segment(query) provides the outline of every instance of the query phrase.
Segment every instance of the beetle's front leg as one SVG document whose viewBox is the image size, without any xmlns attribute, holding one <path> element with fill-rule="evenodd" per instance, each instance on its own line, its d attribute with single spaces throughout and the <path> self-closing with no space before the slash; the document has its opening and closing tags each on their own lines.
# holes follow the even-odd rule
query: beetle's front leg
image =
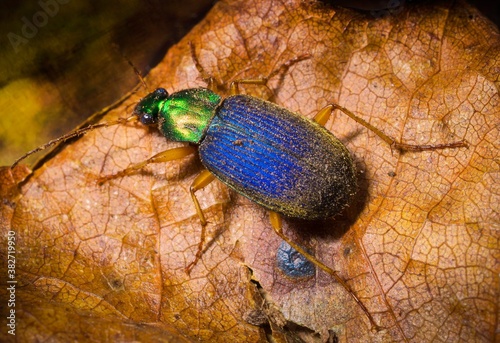
<svg viewBox="0 0 500 343">
<path fill-rule="evenodd" d="M 218 86 L 216 79 L 212 76 L 209 75 L 205 70 L 201 64 L 196 54 L 195 47 L 193 43 L 189 41 L 189 45 L 192 59 L 195 65 L 202 78 L 208 86 L 206 88 L 215 92 L 217 90 Z"/>
<path fill-rule="evenodd" d="M 282 64 L 277 68 L 271 71 L 271 73 L 265 77 L 263 77 L 252 79 L 240 79 L 232 81 L 229 88 L 231 95 L 235 95 L 240 94 L 239 87 L 240 84 L 246 84 L 267 86 L 268 81 L 275 76 L 281 73 L 285 73 L 292 65 L 299 62 L 310 58 L 312 56 L 309 54 L 304 54 L 291 59 L 287 61 Z"/>
<path fill-rule="evenodd" d="M 101 185 L 106 182 L 113 179 L 133 174 L 142 169 L 149 164 L 155 163 L 159 163 L 171 161 L 183 158 L 192 154 L 196 152 L 196 148 L 192 146 L 185 146 L 183 147 L 175 148 L 164 151 L 159 153 L 140 163 L 134 164 L 123 170 L 117 173 L 111 175 L 99 177 L 98 180 L 98 184 Z"/>
</svg>

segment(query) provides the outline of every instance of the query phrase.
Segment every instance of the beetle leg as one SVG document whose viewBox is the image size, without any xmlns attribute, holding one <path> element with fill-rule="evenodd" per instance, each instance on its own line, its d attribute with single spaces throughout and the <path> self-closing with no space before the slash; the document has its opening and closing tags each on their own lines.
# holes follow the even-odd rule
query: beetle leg
<svg viewBox="0 0 500 343">
<path fill-rule="evenodd" d="M 330 117 L 333 110 L 333 105 L 327 105 L 318 112 L 313 119 L 316 122 L 320 125 L 324 127 Z"/>
<path fill-rule="evenodd" d="M 308 59 L 312 56 L 309 54 L 304 54 L 291 59 L 285 62 L 275 69 L 269 74 L 265 77 L 262 77 L 254 79 L 240 79 L 232 81 L 229 88 L 231 95 L 235 95 L 239 94 L 239 84 L 247 84 L 267 86 L 267 84 L 270 79 L 278 74 L 282 74 L 286 72 L 292 65 L 306 59 Z"/>
<path fill-rule="evenodd" d="M 207 85 L 207 88 L 215 92 L 217 91 L 218 86 L 215 78 L 209 75 L 205 70 L 199 61 L 198 57 L 197 57 L 194 45 L 192 42 L 189 42 L 190 49 L 192 58 L 196 68 L 200 74 L 202 78 Z"/>
<path fill-rule="evenodd" d="M 107 176 L 103 176 L 98 179 L 98 184 L 102 184 L 109 180 L 133 174 L 135 173 L 149 164 L 166 162 L 183 158 L 196 152 L 196 148 L 188 145 L 188 146 L 170 149 L 159 153 L 140 163 L 134 164 L 123 170 L 117 173 Z"/>
<path fill-rule="evenodd" d="M 246 84 L 261 85 L 266 86 L 269 79 L 280 73 L 284 73 L 294 64 L 303 60 L 308 59 L 312 56 L 309 54 L 304 54 L 291 59 L 285 62 L 271 72 L 267 77 L 263 77 L 254 79 L 241 79 L 235 80 L 230 83 L 229 90 L 231 95 L 235 95 L 239 94 L 239 84 Z M 205 70 L 201 64 L 196 53 L 194 45 L 192 42 L 188 42 L 190 49 L 192 58 L 196 68 L 200 74 L 202 79 L 207 83 L 207 88 L 213 91 L 216 91 L 219 85 L 214 77 L 210 76 Z"/>
<path fill-rule="evenodd" d="M 230 83 L 230 93 L 231 95 L 235 95 L 240 94 L 239 87 L 240 84 L 247 84 L 258 85 L 267 86 L 267 83 L 269 79 L 268 77 L 262 77 L 264 78 L 252 79 L 241 79 L 235 80 Z"/>
<path fill-rule="evenodd" d="M 212 173 L 205 169 L 197 176 L 193 182 L 190 187 L 190 191 L 192 199 L 194 203 L 196 210 L 201 222 L 202 228 L 201 235 L 194 261 L 191 262 L 186 268 L 186 272 L 189 274 L 191 270 L 196 264 L 202 256 L 203 249 L 203 245 L 205 240 L 206 231 L 205 231 L 207 223 L 204 215 L 198 200 L 195 194 L 195 192 L 205 187 L 213 181 L 215 177 Z"/>
<path fill-rule="evenodd" d="M 215 176 L 207 170 L 205 169 L 196 177 L 191 186 L 190 189 L 191 196 L 196 208 L 197 213 L 203 226 L 205 226 L 207 223 L 202 210 L 196 197 L 195 192 L 205 187 L 212 182 L 215 178 Z"/>
<path fill-rule="evenodd" d="M 449 148 L 468 147 L 468 143 L 464 140 L 442 144 L 418 145 L 407 144 L 399 142 L 389 136 L 374 126 L 344 107 L 336 104 L 331 104 L 326 106 L 318 112 L 314 118 L 314 120 L 321 125 L 324 126 L 328 120 L 333 110 L 338 109 L 351 118 L 368 129 L 373 132 L 389 145 L 392 148 L 394 148 L 400 151 L 418 151 L 433 150 Z"/>
<path fill-rule="evenodd" d="M 278 236 L 287 243 L 294 249 L 301 254 L 308 260 L 312 263 L 319 268 L 332 276 L 350 295 L 360 307 L 366 315 L 370 321 L 372 325 L 372 327 L 378 331 L 380 328 L 375 322 L 368 310 L 365 306 L 357 296 L 350 288 L 344 280 L 339 276 L 337 272 L 332 269 L 324 264 L 297 244 L 290 239 L 283 233 L 281 216 L 277 212 L 270 211 L 270 219 L 271 225 Z"/>
</svg>

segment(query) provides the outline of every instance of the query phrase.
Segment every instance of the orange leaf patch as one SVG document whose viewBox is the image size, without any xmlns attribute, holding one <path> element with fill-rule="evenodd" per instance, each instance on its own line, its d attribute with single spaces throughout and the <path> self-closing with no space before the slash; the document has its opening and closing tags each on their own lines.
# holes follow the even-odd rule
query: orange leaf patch
<svg viewBox="0 0 500 343">
<path fill-rule="evenodd" d="M 209 222 L 203 256 L 189 276 L 183 271 L 195 255 L 202 227 L 189 194 L 190 184 L 203 167 L 196 157 L 146 167 L 139 173 L 97 185 L 99 176 L 112 174 L 164 150 L 183 144 L 168 142 L 156 131 L 133 123 L 96 130 L 69 145 L 35 171 L 14 196 L 12 191 L 3 191 L 2 229 L 16 231 L 18 293 L 17 297 L 18 333 L 23 341 L 55 339 L 145 341 L 157 338 L 176 341 L 180 339 L 224 342 L 263 341 L 271 334 L 278 342 L 287 339 L 357 341 L 492 341 L 495 337 L 499 292 L 499 137 L 500 99 L 499 94 L 500 56 L 498 32 L 472 8 L 460 2 L 439 6 L 415 5 L 394 16 L 376 18 L 353 11 L 297 1 L 256 3 L 232 0 L 218 3 L 204 21 L 169 52 L 147 78 L 149 88 L 164 87 L 170 92 L 204 85 L 190 55 L 188 42 L 193 42 L 202 67 L 219 81 L 265 76 L 288 59 L 309 53 L 311 58 L 293 65 L 285 75 L 271 79 L 269 89 L 252 86 L 242 87 L 244 93 L 264 97 L 310 118 L 322 107 L 333 101 L 353 111 L 394 138 L 410 144 L 436 144 L 466 139 L 470 148 L 399 154 L 366 129 L 338 112 L 326 125 L 350 149 L 358 165 L 360 189 L 355 200 L 343 215 L 320 222 L 285 220 L 285 232 L 342 275 L 383 329 L 373 332 L 365 315 L 343 288 L 322 271 L 307 279 L 287 278 L 276 265 L 276 253 L 281 242 L 270 227 L 266 211 L 216 181 L 197 194 Z M 142 89 L 105 117 L 107 121 L 126 116 L 146 91 Z M 1 186 L 12 190 L 13 179 Z"/>
</svg>

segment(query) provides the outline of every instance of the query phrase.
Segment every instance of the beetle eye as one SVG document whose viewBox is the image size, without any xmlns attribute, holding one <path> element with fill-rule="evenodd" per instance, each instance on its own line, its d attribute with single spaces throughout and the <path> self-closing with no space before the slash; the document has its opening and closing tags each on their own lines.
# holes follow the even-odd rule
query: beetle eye
<svg viewBox="0 0 500 343">
<path fill-rule="evenodd" d="M 140 113 L 139 115 L 139 119 L 142 124 L 145 125 L 152 125 L 156 123 L 156 121 L 155 116 L 149 113 Z"/>
<path fill-rule="evenodd" d="M 139 121 L 144 125 L 152 125 L 157 123 L 158 114 L 156 109 L 155 106 L 147 106 L 141 102 L 136 106 L 134 110 L 134 114 L 138 117 Z"/>
<path fill-rule="evenodd" d="M 151 94 L 154 94 L 155 100 L 162 100 L 167 98 L 168 96 L 168 92 L 163 88 L 158 88 Z"/>
</svg>

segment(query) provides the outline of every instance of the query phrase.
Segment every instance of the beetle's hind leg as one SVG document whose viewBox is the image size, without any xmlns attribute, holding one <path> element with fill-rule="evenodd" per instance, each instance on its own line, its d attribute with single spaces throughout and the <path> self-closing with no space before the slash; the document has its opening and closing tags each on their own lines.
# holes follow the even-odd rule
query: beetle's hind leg
<svg viewBox="0 0 500 343">
<path fill-rule="evenodd" d="M 375 322 L 369 311 L 357 296 L 350 288 L 347 284 L 338 274 L 338 273 L 320 261 L 315 257 L 309 253 L 299 245 L 289 238 L 283 233 L 281 216 L 278 213 L 270 211 L 270 219 L 271 225 L 278 236 L 289 245 L 317 267 L 329 274 L 344 288 L 361 308 L 368 318 L 373 328 L 378 331 L 380 328 Z"/>
<path fill-rule="evenodd" d="M 349 110 L 337 104 L 331 104 L 326 106 L 317 113 L 313 120 L 323 126 L 324 126 L 330 117 L 333 110 L 338 109 L 345 114 L 377 135 L 391 147 L 400 151 L 418 151 L 435 150 L 449 148 L 469 147 L 465 140 L 442 144 L 422 145 L 412 145 L 399 142 L 387 135 L 379 129 L 369 123 Z"/>
</svg>

